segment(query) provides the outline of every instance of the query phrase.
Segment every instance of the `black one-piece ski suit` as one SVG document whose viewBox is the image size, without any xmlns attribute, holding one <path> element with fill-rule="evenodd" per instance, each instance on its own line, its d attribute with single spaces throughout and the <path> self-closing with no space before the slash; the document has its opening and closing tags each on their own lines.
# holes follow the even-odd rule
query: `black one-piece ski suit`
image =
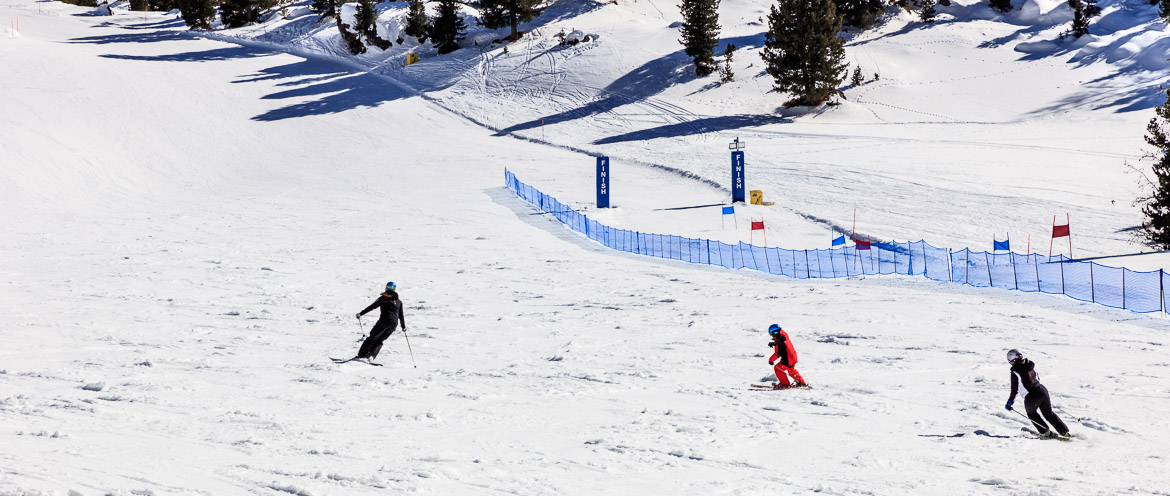
<svg viewBox="0 0 1170 496">
<path fill-rule="evenodd" d="M 357 315 L 364 315 L 376 308 L 380 308 L 380 316 L 371 331 L 369 337 L 365 339 L 360 348 L 357 357 L 372 360 L 376 358 L 384 342 L 396 329 L 400 321 L 403 328 L 406 328 L 403 312 L 403 305 L 396 292 L 387 290 L 376 300 Z"/>
<path fill-rule="evenodd" d="M 1034 362 L 1025 358 L 1011 366 L 1011 393 L 1009 399 L 1009 405 L 1014 400 L 1021 384 L 1023 388 L 1023 393 L 1026 411 L 1029 418 L 1035 425 L 1039 434 L 1045 434 L 1049 430 L 1044 421 L 1046 419 L 1059 434 L 1063 435 L 1069 432 L 1068 428 L 1064 422 L 1053 412 L 1049 393 L 1045 386 L 1039 383 L 1038 376 L 1034 369 Z"/>
</svg>

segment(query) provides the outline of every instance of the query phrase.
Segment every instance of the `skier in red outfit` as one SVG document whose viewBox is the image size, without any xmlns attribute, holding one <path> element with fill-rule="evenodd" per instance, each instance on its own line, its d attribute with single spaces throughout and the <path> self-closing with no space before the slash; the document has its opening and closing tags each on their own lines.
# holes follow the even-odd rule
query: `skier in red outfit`
<svg viewBox="0 0 1170 496">
<path fill-rule="evenodd" d="M 777 324 L 772 324 L 768 331 L 774 340 L 768 344 L 774 348 L 774 353 L 769 360 L 769 365 L 773 365 L 778 381 L 773 386 L 779 389 L 792 387 L 788 377 L 790 374 L 795 381 L 795 387 L 803 387 L 807 385 L 799 373 L 794 367 L 797 362 L 797 355 L 787 333 Z"/>
</svg>

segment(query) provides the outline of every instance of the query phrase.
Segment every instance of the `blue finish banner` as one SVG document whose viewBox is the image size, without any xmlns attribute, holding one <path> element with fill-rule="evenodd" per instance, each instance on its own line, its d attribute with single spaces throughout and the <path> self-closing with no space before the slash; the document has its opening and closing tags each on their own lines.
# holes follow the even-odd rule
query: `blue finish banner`
<svg viewBox="0 0 1170 496">
<path fill-rule="evenodd" d="M 740 151 L 734 151 L 731 153 L 732 163 L 732 202 L 745 202 L 744 161 L 744 152 Z"/>
<path fill-rule="evenodd" d="M 608 208 L 610 205 L 609 197 L 610 193 L 609 180 L 610 171 L 609 157 L 597 157 L 597 206 L 600 208 Z"/>
</svg>

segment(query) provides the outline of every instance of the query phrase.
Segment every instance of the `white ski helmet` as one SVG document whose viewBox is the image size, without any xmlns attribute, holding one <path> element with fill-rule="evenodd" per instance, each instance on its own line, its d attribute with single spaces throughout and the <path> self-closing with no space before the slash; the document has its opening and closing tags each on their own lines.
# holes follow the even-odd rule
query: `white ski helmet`
<svg viewBox="0 0 1170 496">
<path fill-rule="evenodd" d="M 1013 364 L 1023 359 L 1022 353 L 1015 349 L 1012 349 L 1007 352 L 1006 357 L 1008 362 Z"/>
</svg>

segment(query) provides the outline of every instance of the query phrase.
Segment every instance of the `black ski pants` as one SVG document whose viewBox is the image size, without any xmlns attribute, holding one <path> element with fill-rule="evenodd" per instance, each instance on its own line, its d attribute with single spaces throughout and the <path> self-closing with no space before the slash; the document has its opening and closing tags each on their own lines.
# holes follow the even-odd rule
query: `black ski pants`
<svg viewBox="0 0 1170 496">
<path fill-rule="evenodd" d="M 1039 433 L 1043 434 L 1048 431 L 1048 425 L 1043 421 L 1046 419 L 1058 433 L 1062 434 L 1068 432 L 1066 424 L 1053 412 L 1049 394 L 1047 389 L 1043 385 L 1039 385 L 1036 391 L 1028 393 L 1025 399 L 1025 406 L 1027 415 L 1035 425 Z"/>
<path fill-rule="evenodd" d="M 358 354 L 358 358 L 364 358 L 375 359 L 380 351 L 383 343 L 396 329 L 397 325 L 397 321 L 387 321 L 379 320 L 375 324 L 371 331 L 369 336 L 365 339 L 360 348 Z"/>
</svg>

